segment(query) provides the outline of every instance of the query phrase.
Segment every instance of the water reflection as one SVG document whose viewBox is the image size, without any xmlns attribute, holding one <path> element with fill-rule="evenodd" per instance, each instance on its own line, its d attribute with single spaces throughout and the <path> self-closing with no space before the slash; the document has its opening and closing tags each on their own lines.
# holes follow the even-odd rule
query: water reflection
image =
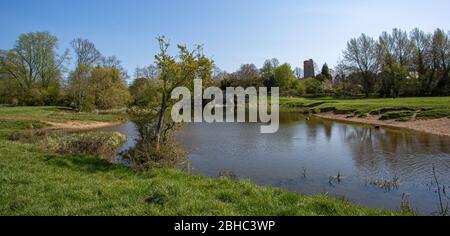
<svg viewBox="0 0 450 236">
<path fill-rule="evenodd" d="M 215 177 L 224 172 L 234 173 L 238 178 L 246 178 L 263 185 L 269 185 L 286 188 L 292 191 L 314 194 L 319 193 L 326 193 L 333 196 L 344 196 L 354 202 L 371 207 L 395 209 L 399 208 L 403 193 L 409 193 L 411 205 L 422 214 L 431 214 L 437 210 L 438 200 L 431 184 L 432 178 L 432 166 L 435 165 L 441 182 L 450 185 L 450 138 L 396 129 L 374 129 L 369 126 L 339 123 L 312 117 L 307 117 L 292 113 L 285 113 L 280 116 L 280 130 L 275 134 L 260 134 L 260 124 L 242 123 L 189 124 L 177 136 L 190 152 L 191 173 Z M 390 180 L 398 177 L 400 184 L 399 188 L 387 191 L 368 184 L 374 181 Z M 337 184 L 329 185 L 329 176 L 336 176 L 339 172 L 345 179 Z M 131 135 L 129 126 L 124 129 Z"/>
</svg>

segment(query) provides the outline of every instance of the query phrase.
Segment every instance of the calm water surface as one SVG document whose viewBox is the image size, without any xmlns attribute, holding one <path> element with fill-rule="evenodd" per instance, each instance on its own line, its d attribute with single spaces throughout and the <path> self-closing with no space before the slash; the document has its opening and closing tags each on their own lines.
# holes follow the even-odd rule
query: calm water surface
<svg viewBox="0 0 450 236">
<path fill-rule="evenodd" d="M 290 113 L 282 113 L 279 132 L 275 134 L 260 134 L 260 124 L 242 123 L 189 124 L 179 133 L 178 138 L 190 152 L 190 173 L 214 177 L 225 171 L 232 172 L 240 178 L 249 179 L 259 184 L 280 187 L 293 191 L 310 194 L 325 193 L 334 197 L 343 197 L 355 203 L 368 207 L 398 210 L 404 194 L 409 196 L 410 205 L 421 214 L 428 215 L 438 212 L 439 203 L 433 179 L 432 167 L 435 165 L 439 181 L 447 187 L 450 194 L 450 138 L 397 129 L 374 129 L 368 126 L 340 123 L 312 117 L 308 119 L 301 115 Z M 128 149 L 134 145 L 137 132 L 132 122 L 123 125 L 103 130 L 122 132 L 130 138 L 121 150 Z M 392 181 L 398 178 L 399 188 L 384 188 L 374 185 L 374 182 Z M 339 175 L 343 177 L 341 182 L 330 181 L 330 177 Z M 445 201 L 450 201 L 447 197 Z"/>
</svg>

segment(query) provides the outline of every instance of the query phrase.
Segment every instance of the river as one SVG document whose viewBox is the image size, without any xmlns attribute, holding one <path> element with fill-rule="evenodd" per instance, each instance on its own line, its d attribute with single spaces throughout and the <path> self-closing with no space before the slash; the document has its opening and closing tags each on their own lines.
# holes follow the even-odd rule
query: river
<svg viewBox="0 0 450 236">
<path fill-rule="evenodd" d="M 249 179 L 261 185 L 279 187 L 300 193 L 313 194 L 326 194 L 332 197 L 342 198 L 363 206 L 395 210 L 399 210 L 402 200 L 407 198 L 412 208 L 422 215 L 431 215 L 436 213 L 440 207 L 432 170 L 434 165 L 439 181 L 450 191 L 450 138 L 400 129 L 376 129 L 369 126 L 343 123 L 312 117 L 308 118 L 295 113 L 282 113 L 280 117 L 280 130 L 275 134 L 260 134 L 260 124 L 250 123 L 217 123 L 211 124 L 203 123 L 189 124 L 176 136 L 190 153 L 188 158 L 190 163 L 189 173 L 194 174 L 215 177 L 224 172 L 233 173 L 240 179 Z M 120 151 L 133 147 L 138 132 L 132 123 L 127 123 L 120 126 L 103 129 L 105 131 L 118 131 L 128 136 L 128 141 Z M 444 203 L 450 200 L 445 196 Z M 340 182 L 335 178 L 340 175 Z"/>
</svg>

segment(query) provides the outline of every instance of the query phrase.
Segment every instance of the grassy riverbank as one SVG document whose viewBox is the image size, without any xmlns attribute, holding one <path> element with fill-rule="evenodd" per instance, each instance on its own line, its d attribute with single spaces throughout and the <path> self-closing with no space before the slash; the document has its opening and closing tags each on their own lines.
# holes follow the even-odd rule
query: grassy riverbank
<svg viewBox="0 0 450 236">
<path fill-rule="evenodd" d="M 450 136 L 450 97 L 422 97 L 424 98 L 370 99 L 344 99 L 322 98 L 315 99 L 295 98 L 280 98 L 280 107 L 281 111 L 301 112 L 315 115 L 323 118 L 343 121 L 398 128 L 402 128 L 439 135 Z"/>
<path fill-rule="evenodd" d="M 97 122 L 110 123 L 115 123 L 120 122 L 126 119 L 124 112 L 120 111 L 106 111 L 95 113 L 80 113 L 74 112 L 63 107 L 0 107 L 0 138 L 4 139 L 13 132 L 22 130 L 47 128 L 51 126 L 51 123 L 56 123 L 61 124 L 75 122 L 73 121 L 91 123 Z"/>
<path fill-rule="evenodd" d="M 388 112 L 406 110 L 419 112 L 421 118 L 428 119 L 450 117 L 450 97 L 415 97 L 413 98 L 398 98 L 394 99 L 390 98 L 376 99 L 345 99 L 323 98 L 312 99 L 302 98 L 280 98 L 280 109 L 284 111 L 309 111 L 318 113 L 332 111 L 342 114 L 356 115 L 381 114 Z"/>
<path fill-rule="evenodd" d="M 36 124 L 46 124 L 47 120 L 62 122 L 71 120 L 92 121 L 116 121 L 122 119 L 122 115 L 79 114 L 53 107 L 32 108 L 28 107 L 19 107 L 15 108 L 0 108 L 0 131 L 4 134 L 0 139 L 0 215 L 395 215 L 400 213 L 363 208 L 344 201 L 332 199 L 326 196 L 307 196 L 278 189 L 258 186 L 248 181 L 236 181 L 225 178 L 214 179 L 189 175 L 173 169 L 162 169 L 146 172 L 135 172 L 122 166 L 112 164 L 96 156 L 84 154 L 57 154 L 46 151 L 37 145 L 14 142 L 7 140 L 9 134 L 22 130 L 42 127 Z"/>
</svg>

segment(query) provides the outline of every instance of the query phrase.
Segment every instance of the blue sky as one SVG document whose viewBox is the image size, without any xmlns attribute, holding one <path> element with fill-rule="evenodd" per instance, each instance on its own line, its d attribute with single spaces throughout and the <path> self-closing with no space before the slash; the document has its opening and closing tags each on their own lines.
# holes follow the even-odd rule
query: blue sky
<svg viewBox="0 0 450 236">
<path fill-rule="evenodd" d="M 242 63 L 253 63 L 260 67 L 265 59 L 275 57 L 281 61 L 290 63 L 293 67 L 300 66 L 305 59 L 312 58 L 319 64 L 326 62 L 331 66 L 335 65 L 347 41 L 351 38 L 366 33 L 372 36 L 377 36 L 383 31 L 389 31 L 395 27 L 410 30 L 417 27 L 430 32 L 437 28 L 450 29 L 450 0 L 381 0 L 375 1 L 341 0 L 330 1 L 320 0 L 308 1 L 296 0 L 203 0 L 159 0 L 38 0 L 0 0 L 0 49 L 8 49 L 12 47 L 19 34 L 34 31 L 48 31 L 58 37 L 60 49 L 69 48 L 71 39 L 78 37 L 90 39 L 104 55 L 117 55 L 131 76 L 135 67 L 153 63 L 153 56 L 157 51 L 156 36 L 165 35 L 173 44 L 182 43 L 187 45 L 204 44 L 205 53 L 214 59 L 217 66 L 228 71 L 235 71 Z"/>
</svg>

